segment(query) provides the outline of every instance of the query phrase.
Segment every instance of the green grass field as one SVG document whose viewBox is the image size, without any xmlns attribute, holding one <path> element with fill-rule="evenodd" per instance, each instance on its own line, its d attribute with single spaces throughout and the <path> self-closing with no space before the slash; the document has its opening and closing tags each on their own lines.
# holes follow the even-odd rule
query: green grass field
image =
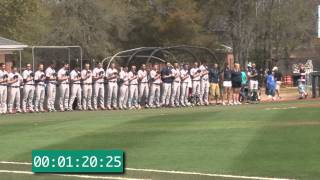
<svg viewBox="0 0 320 180">
<path fill-rule="evenodd" d="M 228 107 L 216 107 L 212 106 L 174 109 L 152 109 L 136 111 L 109 111 L 24 114 L 0 116 L 0 161 L 31 162 L 31 150 L 36 149 L 123 149 L 126 153 L 126 167 L 135 168 L 182 171 L 249 176 L 286 178 L 301 179 L 320 179 L 320 103 L 316 101 L 293 101 L 273 104 L 268 103 Z M 236 178 L 228 178 L 173 174 L 131 171 L 126 171 L 126 175 L 109 175 L 113 177 L 159 179 L 238 179 Z M 75 177 L 64 177 L 46 174 L 36 175 L 5 173 L 0 173 L 0 179 L 79 179 Z M 31 165 L 0 164 L 0 170 L 16 170 L 31 171 Z M 279 109 L 269 109 L 275 107 Z"/>
</svg>

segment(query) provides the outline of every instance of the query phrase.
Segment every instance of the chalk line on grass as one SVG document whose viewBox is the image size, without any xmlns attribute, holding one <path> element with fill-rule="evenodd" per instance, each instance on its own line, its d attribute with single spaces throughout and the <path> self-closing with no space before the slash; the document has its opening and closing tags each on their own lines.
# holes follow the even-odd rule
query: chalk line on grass
<svg viewBox="0 0 320 180">
<path fill-rule="evenodd" d="M 129 178 L 115 177 L 105 176 L 101 176 L 85 175 L 68 174 L 59 174 L 45 173 L 47 174 L 57 176 L 70 177 L 74 177 L 88 179 L 98 179 L 115 180 L 147 180 L 145 179 Z M 0 170 L 0 173 L 8 173 L 19 174 L 23 174 L 34 175 L 35 173 L 28 171 L 23 171 L 7 170 Z"/>
<path fill-rule="evenodd" d="M 179 171 L 165 170 L 147 169 L 129 168 L 125 168 L 126 170 L 133 171 L 151 172 L 160 173 L 172 174 L 191 175 L 205 176 L 212 177 L 222 177 L 226 178 L 243 179 L 262 180 L 292 180 L 294 179 L 281 178 L 271 177 L 267 177 L 249 176 L 232 175 L 224 174 L 215 174 L 205 173 L 193 172 Z M 32 163 L 26 162 L 18 162 L 4 161 L 0 161 L 0 164 L 8 164 L 27 165 L 32 165 Z"/>
</svg>

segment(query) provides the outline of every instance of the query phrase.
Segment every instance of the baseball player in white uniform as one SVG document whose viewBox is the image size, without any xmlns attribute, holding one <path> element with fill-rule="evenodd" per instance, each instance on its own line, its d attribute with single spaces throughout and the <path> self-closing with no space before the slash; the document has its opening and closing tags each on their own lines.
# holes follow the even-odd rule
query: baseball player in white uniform
<svg viewBox="0 0 320 180">
<path fill-rule="evenodd" d="M 181 81 L 181 75 L 179 65 L 178 63 L 174 63 L 174 68 L 172 69 L 172 73 L 174 77 L 174 79 L 172 83 L 171 97 L 171 101 L 170 105 L 173 107 L 177 106 L 181 106 L 179 104 L 180 95 Z"/>
<path fill-rule="evenodd" d="M 57 74 L 59 85 L 59 95 L 60 95 L 59 99 L 59 103 L 60 111 L 67 111 L 69 107 L 69 80 L 70 76 L 69 69 L 69 64 L 67 63 L 65 63 L 63 67 L 59 70 Z"/>
<path fill-rule="evenodd" d="M 102 110 L 105 110 L 104 101 L 104 93 L 105 95 L 104 88 L 104 84 L 105 72 L 103 68 L 102 67 L 102 63 L 98 63 L 96 68 L 93 69 L 93 83 L 94 81 L 93 88 L 93 101 L 94 109 L 96 110 L 98 109 L 98 105 Z"/>
<path fill-rule="evenodd" d="M 164 67 L 161 71 L 162 83 L 163 81 L 162 87 L 163 91 L 162 93 L 161 100 L 162 106 L 169 106 L 171 94 L 171 87 L 174 77 L 174 75 L 172 73 L 172 65 L 169 63 L 167 63 L 165 69 Z"/>
<path fill-rule="evenodd" d="M 16 112 L 20 113 L 21 112 L 20 105 L 20 86 L 22 83 L 23 79 L 21 75 L 17 72 L 17 68 L 13 66 L 12 71 L 12 72 L 8 74 L 8 95 L 9 93 L 8 100 L 8 111 L 9 113 L 13 113 L 13 110 L 14 104 L 16 108 Z M 15 101 L 15 104 L 14 103 Z"/>
<path fill-rule="evenodd" d="M 150 79 L 151 83 L 150 92 L 149 103 L 149 107 L 153 108 L 156 107 L 160 107 L 160 100 L 161 82 L 162 84 L 161 75 L 159 70 L 159 66 L 156 64 L 155 64 L 150 72 Z"/>
<path fill-rule="evenodd" d="M 129 77 L 129 92 L 128 107 L 129 109 L 133 109 L 135 108 L 139 109 L 138 102 L 137 104 L 138 98 L 138 76 L 136 70 L 136 66 L 132 66 L 131 69 L 131 70 L 128 75 Z"/>
<path fill-rule="evenodd" d="M 128 96 L 129 90 L 129 80 L 128 67 L 123 67 L 120 72 L 119 75 L 119 86 L 120 90 L 119 99 L 119 107 L 122 111 L 122 109 L 127 109 Z"/>
<path fill-rule="evenodd" d="M 144 64 L 142 64 L 141 68 L 138 72 L 139 88 L 139 96 L 138 101 L 139 106 L 142 105 L 142 99 L 144 96 L 145 102 L 145 107 L 148 107 L 149 90 L 148 73 L 146 69 L 146 65 Z"/>
<path fill-rule="evenodd" d="M 113 109 L 112 108 L 116 110 L 117 108 L 117 100 L 118 86 L 117 82 L 118 78 L 118 71 L 116 68 L 116 67 L 115 63 L 111 63 L 111 64 L 110 68 L 107 69 L 106 74 L 106 79 L 108 80 L 108 84 L 107 101 L 107 109 L 109 110 Z"/>
<path fill-rule="evenodd" d="M 31 69 L 31 64 L 27 64 L 26 70 L 24 70 L 22 75 L 24 83 L 23 91 L 23 95 L 22 108 L 23 112 L 27 112 L 27 107 L 28 105 L 29 112 L 34 112 L 33 107 L 33 100 L 35 88 L 34 79 L 34 74 Z"/>
<path fill-rule="evenodd" d="M 195 61 L 193 68 L 191 68 L 190 73 L 192 80 L 192 95 L 195 97 L 200 97 L 200 85 L 201 71 L 198 67 L 198 63 L 196 62 Z M 198 101 L 197 103 L 199 103 Z"/>
<path fill-rule="evenodd" d="M 44 72 L 44 68 L 43 64 L 39 64 L 38 66 L 38 70 L 35 73 L 35 78 L 34 76 L 35 84 L 35 96 L 36 94 L 35 101 L 35 112 L 39 112 L 40 109 L 40 112 L 44 112 L 44 106 L 43 108 L 44 103 L 45 91 L 45 81 L 46 77 Z"/>
<path fill-rule="evenodd" d="M 49 67 L 45 70 L 45 74 L 47 79 L 47 107 L 49 112 L 54 112 L 56 111 L 54 106 L 55 102 L 56 94 L 57 78 L 57 74 L 54 68 L 54 64 L 52 63 L 50 63 Z"/>
<path fill-rule="evenodd" d="M 82 99 L 83 110 L 88 110 L 86 109 L 93 110 L 92 105 L 92 73 L 90 69 L 90 66 L 87 62 L 85 65 L 85 70 L 84 68 L 81 72 L 81 77 L 83 84 L 83 89 L 82 87 L 83 95 L 83 101 Z"/>
<path fill-rule="evenodd" d="M 201 70 L 200 85 L 200 104 L 203 105 L 209 105 L 208 94 L 209 96 L 209 84 L 208 67 L 205 65 L 207 64 L 202 63 L 202 65 L 200 65 L 199 69 Z"/>
<path fill-rule="evenodd" d="M 73 105 L 76 98 L 77 98 L 77 105 L 76 109 L 78 110 L 82 110 L 81 99 L 82 101 L 82 96 L 81 79 L 81 74 L 80 69 L 77 65 L 70 73 L 70 83 L 71 91 L 69 103 L 69 109 L 72 110 L 73 110 Z"/>
<path fill-rule="evenodd" d="M 181 85 L 180 102 L 181 106 L 186 107 L 184 106 L 188 106 L 190 105 L 188 101 L 189 87 L 189 83 L 191 76 L 190 78 L 189 69 L 189 65 L 184 63 L 183 68 L 180 72 L 181 80 Z"/>
<path fill-rule="evenodd" d="M 0 114 L 5 114 L 7 111 L 7 88 L 8 74 L 5 70 L 6 66 L 4 63 L 1 63 L 0 66 L 1 70 L 0 68 Z"/>
</svg>

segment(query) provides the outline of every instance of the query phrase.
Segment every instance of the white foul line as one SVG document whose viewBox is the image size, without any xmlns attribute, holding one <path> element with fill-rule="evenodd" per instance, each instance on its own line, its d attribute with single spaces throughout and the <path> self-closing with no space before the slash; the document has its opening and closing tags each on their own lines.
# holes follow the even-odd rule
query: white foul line
<svg viewBox="0 0 320 180">
<path fill-rule="evenodd" d="M 205 176 L 214 177 L 223 177 L 227 178 L 244 179 L 263 180 L 295 180 L 293 179 L 268 177 L 247 176 L 233 175 L 221 174 L 217 174 L 201 173 L 195 172 L 177 171 L 165 170 L 147 169 L 128 168 L 125 168 L 126 170 L 148 172 L 165 173 L 170 174 L 174 174 L 193 175 Z M 32 163 L 24 162 L 16 162 L 4 161 L 0 161 L 0 164 L 11 164 L 28 165 L 32 165 Z M 99 177 L 98 175 L 97 177 Z"/>
<path fill-rule="evenodd" d="M 67 177 L 74 177 L 90 179 L 98 179 L 115 180 L 142 180 L 144 179 L 127 178 L 104 176 L 100 176 L 84 175 L 80 175 L 58 174 L 54 174 L 48 173 L 51 175 Z M 32 175 L 35 173 L 28 171 L 21 171 L 5 170 L 0 170 L 0 173 L 6 173 L 21 174 L 25 174 Z"/>
</svg>

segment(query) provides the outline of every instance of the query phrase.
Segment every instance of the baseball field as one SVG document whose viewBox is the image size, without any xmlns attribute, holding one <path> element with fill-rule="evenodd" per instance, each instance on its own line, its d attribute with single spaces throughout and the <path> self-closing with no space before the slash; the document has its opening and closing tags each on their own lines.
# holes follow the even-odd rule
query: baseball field
<svg viewBox="0 0 320 180">
<path fill-rule="evenodd" d="M 51 179 L 165 179 L 267 179 L 271 178 L 286 179 L 320 179 L 320 101 L 316 100 L 309 101 L 295 101 L 276 103 L 264 103 L 252 105 L 232 106 L 227 107 L 217 106 L 182 108 L 151 109 L 127 111 L 102 111 L 80 112 L 49 113 L 6 115 L 0 117 L 0 179 L 32 179 L 36 180 Z M 32 149 L 121 149 L 125 151 L 126 157 L 126 171 L 124 175 L 112 174 L 31 174 L 31 153 Z"/>
</svg>

